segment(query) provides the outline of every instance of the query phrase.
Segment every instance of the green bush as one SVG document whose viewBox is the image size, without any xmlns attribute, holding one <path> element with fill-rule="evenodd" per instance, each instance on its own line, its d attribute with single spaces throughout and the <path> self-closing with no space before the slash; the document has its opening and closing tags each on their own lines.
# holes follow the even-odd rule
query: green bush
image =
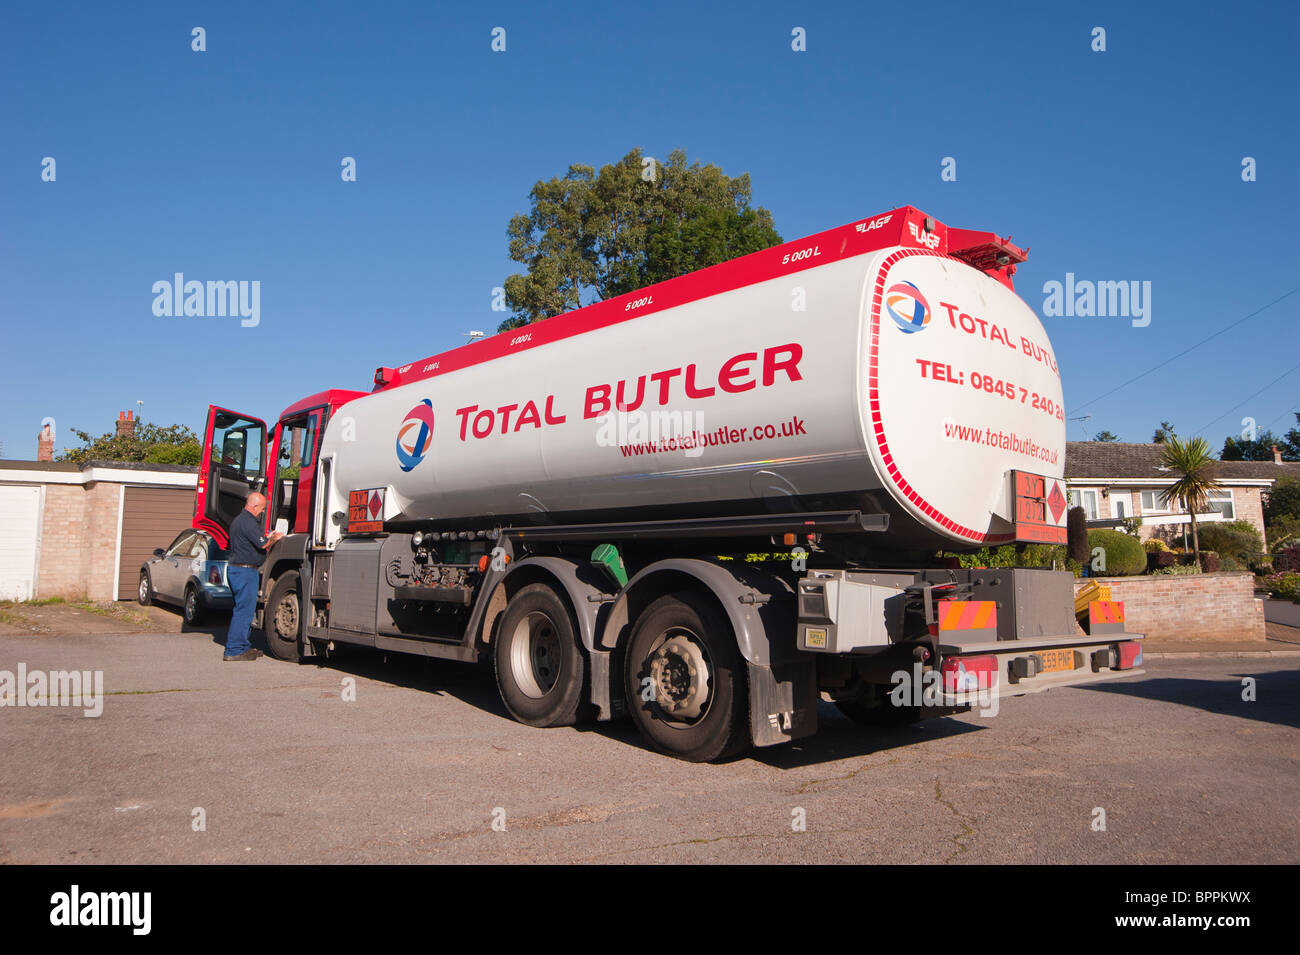
<svg viewBox="0 0 1300 955">
<path fill-rule="evenodd" d="M 1091 563 L 1093 554 L 1100 548 L 1104 553 L 1104 569 L 1099 569 L 1093 572 L 1099 576 L 1129 576 L 1143 573 L 1147 565 L 1147 555 L 1142 543 L 1134 537 L 1118 531 L 1106 529 L 1089 530 L 1088 543 Z"/>
<path fill-rule="evenodd" d="M 1152 538 L 1144 542 L 1144 548 L 1148 554 L 1159 553 L 1168 553 L 1172 552 L 1168 544 L 1157 538 Z"/>
<path fill-rule="evenodd" d="M 1161 567 L 1150 571 L 1150 575 L 1195 575 L 1197 569 L 1192 565 L 1180 565 L 1176 564 L 1171 566 Z"/>
<path fill-rule="evenodd" d="M 1202 551 L 1214 551 L 1224 558 L 1223 569 L 1235 569 L 1251 565 L 1265 551 L 1261 535 L 1249 522 L 1239 520 L 1228 522 L 1217 522 L 1200 525 L 1197 533 Z"/>
<path fill-rule="evenodd" d="M 965 568 L 985 567 L 990 568 L 1007 568 L 1011 567 L 1034 568 L 1052 568 L 1054 560 L 1059 569 L 1068 569 L 1067 548 L 1063 545 L 1030 544 L 1025 546 L 1023 552 L 1018 552 L 1015 545 L 1003 545 L 994 549 L 986 547 L 974 552 L 957 555 L 960 565 Z"/>
<path fill-rule="evenodd" d="M 1293 572 L 1272 575 L 1264 579 L 1263 583 L 1269 594 L 1275 598 L 1300 603 L 1300 573 Z"/>
</svg>

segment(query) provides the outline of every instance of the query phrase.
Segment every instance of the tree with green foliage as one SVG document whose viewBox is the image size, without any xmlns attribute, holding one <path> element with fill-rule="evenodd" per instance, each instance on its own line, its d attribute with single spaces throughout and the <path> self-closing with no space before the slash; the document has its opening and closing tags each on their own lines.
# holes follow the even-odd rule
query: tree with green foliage
<svg viewBox="0 0 1300 955">
<path fill-rule="evenodd" d="M 749 174 L 729 178 L 718 166 L 688 163 L 685 151 L 675 150 L 660 164 L 637 149 L 597 172 L 589 165 L 571 164 L 565 176 L 537 182 L 530 192 L 531 212 L 514 216 L 507 227 L 510 257 L 528 270 L 508 277 L 504 284 L 506 302 L 514 315 L 500 325 L 501 331 L 517 327 L 781 243 L 768 209 L 752 207 Z"/>
<path fill-rule="evenodd" d="M 1300 480 L 1290 476 L 1284 476 L 1278 478 L 1263 497 L 1263 513 L 1269 546 L 1274 549 L 1300 541 Z"/>
<path fill-rule="evenodd" d="M 187 427 L 182 425 L 162 426 L 140 421 L 136 425 L 133 433 L 122 435 L 112 432 L 96 437 L 75 428 L 71 431 L 85 446 L 80 448 L 66 449 L 57 456 L 57 460 L 79 464 L 94 460 L 197 466 L 202 458 L 202 448 L 197 436 Z"/>
<path fill-rule="evenodd" d="M 1258 433 L 1255 439 L 1227 437 L 1219 458 L 1225 461 L 1237 460 L 1254 461 L 1274 461 L 1273 448 L 1276 447 L 1281 454 L 1283 460 L 1290 461 L 1300 460 L 1300 450 L 1286 438 L 1276 436 L 1268 429 Z M 1300 438 L 1300 432 L 1291 432 Z"/>
<path fill-rule="evenodd" d="M 1167 421 L 1162 421 L 1159 427 L 1155 430 L 1152 440 L 1153 443 L 1165 443 L 1170 438 L 1176 436 L 1173 425 Z"/>
<path fill-rule="evenodd" d="M 1120 440 L 1119 436 L 1108 430 L 1104 430 L 1094 435 L 1094 440 L 1098 442 L 1108 443 L 1119 442 Z"/>
<path fill-rule="evenodd" d="M 1222 488 L 1212 479 L 1215 461 L 1204 438 L 1198 437 L 1184 441 L 1171 434 L 1165 442 L 1161 457 L 1163 465 L 1180 476 L 1165 491 L 1166 499 L 1176 502 L 1189 514 L 1197 571 L 1201 569 L 1200 549 L 1196 517 L 1197 511 L 1205 511 L 1208 507 L 1208 495 Z"/>
</svg>

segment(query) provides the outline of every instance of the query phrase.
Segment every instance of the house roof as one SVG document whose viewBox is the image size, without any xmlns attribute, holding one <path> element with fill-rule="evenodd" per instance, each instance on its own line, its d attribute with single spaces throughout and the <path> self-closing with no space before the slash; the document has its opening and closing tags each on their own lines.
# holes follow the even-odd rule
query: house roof
<svg viewBox="0 0 1300 955">
<path fill-rule="evenodd" d="M 5 459 L 0 461 L 0 470 L 44 471 L 55 472 L 82 472 L 92 469 L 107 469 L 156 472 L 169 472 L 197 474 L 199 469 L 195 466 L 100 460 L 91 460 L 80 463 L 66 462 L 51 462 Z"/>
<path fill-rule="evenodd" d="M 1065 466 L 1065 477 L 1069 480 L 1160 479 L 1169 478 L 1170 472 L 1159 470 L 1163 445 L 1156 443 L 1090 442 L 1067 442 Z M 1244 461 L 1217 461 L 1213 471 L 1214 478 L 1257 481 L 1262 484 L 1270 483 L 1280 476 L 1300 477 L 1300 462 Z"/>
</svg>

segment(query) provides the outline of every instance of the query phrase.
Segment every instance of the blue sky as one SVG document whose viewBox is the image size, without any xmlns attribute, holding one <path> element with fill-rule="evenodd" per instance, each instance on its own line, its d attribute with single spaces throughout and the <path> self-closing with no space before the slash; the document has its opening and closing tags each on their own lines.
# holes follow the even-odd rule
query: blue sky
<svg viewBox="0 0 1300 955">
<path fill-rule="evenodd" d="M 468 329 L 495 330 L 490 293 L 513 270 L 504 229 L 534 183 L 580 161 L 599 166 L 638 146 L 656 157 L 675 149 L 753 179 L 754 195 L 788 240 L 908 203 L 953 226 L 1009 233 L 1032 252 L 1017 276 L 1018 291 L 1042 315 L 1044 281 L 1077 279 L 1151 281 L 1151 325 L 1135 329 L 1127 318 L 1045 318 L 1064 376 L 1067 415 L 1092 414 L 1085 427 L 1144 441 L 1163 418 L 1187 433 L 1202 426 L 1216 451 L 1247 415 L 1283 431 L 1300 405 L 1300 369 L 1248 401 L 1252 393 L 1300 361 L 1300 292 L 1117 394 L 1091 400 L 1300 285 L 1296 8 L 1255 4 L 1003 4 L 990 14 L 971 4 L 655 4 L 9 4 L 0 23 L 0 438 L 6 458 L 32 458 L 41 418 L 54 416 L 63 448 L 75 427 L 99 434 L 141 399 L 147 420 L 200 427 L 208 402 L 272 418 L 300 396 L 328 387 L 368 389 L 376 365 L 398 365 L 461 344 Z M 154 317 L 152 283 L 180 271 L 189 278 L 261 281 L 261 324 L 241 329 L 237 319 Z M 357 183 L 340 181 L 341 157 L 357 158 Z M 957 159 L 957 182 L 940 181 L 942 157 Z M 807 29 L 807 52 L 790 50 L 792 27 Z M 207 52 L 190 50 L 192 27 L 206 28 Z M 506 28 L 507 52 L 492 53 L 490 31 Z M 1093 27 L 1106 28 L 1107 52 L 1090 50 Z M 1257 182 L 1241 181 L 1244 156 L 1257 159 Z M 44 156 L 56 158 L 57 181 L 40 181 Z"/>
</svg>

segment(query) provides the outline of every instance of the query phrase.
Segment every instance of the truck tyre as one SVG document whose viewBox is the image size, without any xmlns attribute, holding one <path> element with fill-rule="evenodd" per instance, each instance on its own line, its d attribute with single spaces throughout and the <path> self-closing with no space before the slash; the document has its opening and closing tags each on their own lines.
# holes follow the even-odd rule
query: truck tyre
<svg viewBox="0 0 1300 955">
<path fill-rule="evenodd" d="M 154 592 L 152 586 L 150 574 L 147 570 L 141 570 L 138 592 L 138 602 L 144 606 L 152 605 Z"/>
<path fill-rule="evenodd" d="M 198 626 L 202 624 L 205 614 L 205 610 L 197 590 L 192 583 L 186 586 L 182 608 L 184 621 L 187 625 Z"/>
<path fill-rule="evenodd" d="M 536 583 L 524 587 L 511 598 L 502 616 L 494 642 L 493 662 L 496 680 L 502 700 L 510 714 L 518 721 L 536 727 L 571 725 L 577 721 L 587 675 L 585 655 L 579 645 L 572 616 L 565 602 L 546 584 Z"/>
<path fill-rule="evenodd" d="M 295 571 L 287 571 L 278 578 L 264 610 L 263 621 L 268 648 L 273 656 L 284 661 L 297 662 L 300 658 L 300 646 L 299 641 L 302 630 L 303 620 L 299 574 Z"/>
<path fill-rule="evenodd" d="M 637 619 L 628 644 L 625 667 L 627 700 L 635 723 L 649 745 L 663 754 L 698 763 L 731 757 L 749 747 L 747 679 L 731 626 L 709 600 L 695 593 L 685 592 L 656 599 Z"/>
</svg>

